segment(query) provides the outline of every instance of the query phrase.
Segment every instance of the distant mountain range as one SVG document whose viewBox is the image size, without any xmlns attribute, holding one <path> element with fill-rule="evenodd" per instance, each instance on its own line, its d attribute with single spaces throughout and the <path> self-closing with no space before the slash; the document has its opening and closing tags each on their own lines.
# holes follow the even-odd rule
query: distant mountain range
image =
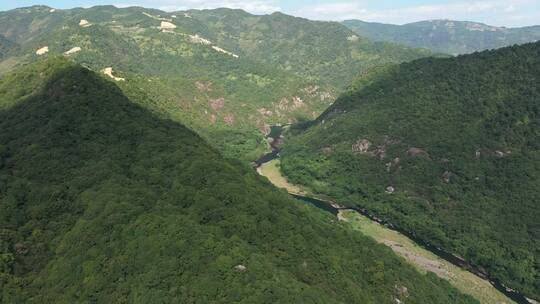
<svg viewBox="0 0 540 304">
<path fill-rule="evenodd" d="M 516 28 L 497 27 L 475 22 L 444 20 L 437 20 L 423 21 L 401 25 L 366 22 L 358 20 L 346 20 L 341 23 L 354 31 L 359 35 L 377 41 L 395 42 L 412 47 L 421 48 L 426 48 L 436 52 L 441 52 L 455 55 L 475 52 L 490 49 L 494 49 L 516 44 L 521 44 L 540 40 L 540 26 L 535 26 Z"/>
</svg>

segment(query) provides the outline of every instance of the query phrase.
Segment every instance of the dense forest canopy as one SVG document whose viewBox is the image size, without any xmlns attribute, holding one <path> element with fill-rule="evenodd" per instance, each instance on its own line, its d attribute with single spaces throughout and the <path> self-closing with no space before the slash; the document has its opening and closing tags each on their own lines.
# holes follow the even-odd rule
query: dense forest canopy
<svg viewBox="0 0 540 304">
<path fill-rule="evenodd" d="M 345 94 L 314 122 L 295 128 L 282 153 L 282 170 L 292 182 L 309 186 L 317 192 L 326 194 L 347 205 L 361 207 L 425 240 L 463 257 L 475 265 L 481 267 L 508 286 L 523 292 L 533 298 L 540 299 L 540 155 L 540 42 L 446 59 L 423 59 L 395 66 L 378 68 L 358 79 Z"/>
<path fill-rule="evenodd" d="M 0 265 L 0 303 L 146 303 L 163 302 L 196 303 L 390 303 L 405 299 L 412 303 L 477 303 L 472 298 L 460 294 L 445 281 L 432 274 L 422 275 L 385 247 L 335 222 L 332 217 L 294 200 L 241 163 L 228 161 L 193 132 L 173 121 L 163 119 L 129 100 L 113 82 L 63 58 L 52 58 L 34 63 L 0 79 Z"/>
</svg>

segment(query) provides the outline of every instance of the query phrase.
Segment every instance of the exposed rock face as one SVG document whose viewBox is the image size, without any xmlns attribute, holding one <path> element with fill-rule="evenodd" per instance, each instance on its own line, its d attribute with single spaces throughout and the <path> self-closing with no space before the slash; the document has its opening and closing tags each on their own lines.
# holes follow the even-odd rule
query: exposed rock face
<svg viewBox="0 0 540 304">
<path fill-rule="evenodd" d="M 347 40 L 353 42 L 360 40 L 358 39 L 360 38 L 356 35 L 352 35 L 348 37 L 347 36 Z"/>
<path fill-rule="evenodd" d="M 233 53 L 223 49 L 219 47 L 214 45 L 213 47 L 212 45 L 212 49 L 213 49 L 218 52 L 226 54 L 235 58 L 239 58 L 239 56 Z"/>
<path fill-rule="evenodd" d="M 371 143 L 369 140 L 365 139 L 359 139 L 356 143 L 352 144 L 352 152 L 363 153 L 368 153 L 368 151 L 371 145 Z"/>
<path fill-rule="evenodd" d="M 113 75 L 113 68 L 111 67 L 107 67 L 102 71 L 103 73 L 111 78 L 116 81 L 125 81 L 125 78 L 117 77 Z"/>
<path fill-rule="evenodd" d="M 241 264 L 234 266 L 234 269 L 239 272 L 245 272 L 247 269 L 247 267 Z"/>
<path fill-rule="evenodd" d="M 36 55 L 40 56 L 45 54 L 49 52 L 49 50 L 48 46 L 43 47 L 41 48 L 36 51 Z"/>
<path fill-rule="evenodd" d="M 257 110 L 261 115 L 266 116 L 272 116 L 273 114 L 273 112 L 263 107 L 264 108 L 261 108 Z"/>
<path fill-rule="evenodd" d="M 87 20 L 83 19 L 81 21 L 80 19 L 79 26 L 83 27 L 87 27 L 91 26 L 91 22 L 90 24 Z"/>
<path fill-rule="evenodd" d="M 498 150 L 497 149 L 494 153 L 497 158 L 502 158 L 507 156 L 511 154 L 511 151 L 505 151 L 505 152 Z"/>
<path fill-rule="evenodd" d="M 65 52 L 64 51 L 64 55 L 68 55 L 76 53 L 81 51 L 81 48 L 79 47 L 75 47 L 71 49 Z"/>
<path fill-rule="evenodd" d="M 211 84 L 209 81 L 208 83 L 201 81 L 196 81 L 195 84 L 197 88 L 200 92 L 205 92 L 210 91 L 210 88 Z"/>
<path fill-rule="evenodd" d="M 300 97 L 296 96 L 294 98 L 293 96 L 292 101 L 291 101 L 286 98 L 282 98 L 278 103 L 276 106 L 277 110 L 279 110 L 283 112 L 287 112 L 294 111 L 300 108 L 305 106 L 304 102 Z"/>
<path fill-rule="evenodd" d="M 396 284 L 394 287 L 395 294 L 401 297 L 409 297 L 408 287 L 402 286 Z"/>
<path fill-rule="evenodd" d="M 225 100 L 222 96 L 221 98 L 210 100 L 210 106 L 214 111 L 218 111 L 224 108 Z"/>
<path fill-rule="evenodd" d="M 199 36 L 200 35 L 189 35 L 190 41 L 192 43 L 197 44 L 210 45 L 213 43 L 209 40 L 204 38 Z"/>
<path fill-rule="evenodd" d="M 305 93 L 311 97 L 312 97 L 316 96 L 318 91 L 319 91 L 320 87 L 316 85 L 311 85 L 313 86 L 309 86 L 302 89 L 301 91 Z"/>
<path fill-rule="evenodd" d="M 161 21 L 172 22 L 172 19 L 167 18 L 163 18 L 159 15 L 156 16 L 145 12 L 142 12 L 142 14 L 153 19 Z"/>
<path fill-rule="evenodd" d="M 475 159 L 479 160 L 482 156 L 486 157 L 491 157 L 502 158 L 507 156 L 511 154 L 512 152 L 509 150 L 504 151 L 498 150 L 492 151 L 494 150 L 484 149 L 477 149 L 475 152 Z"/>
<path fill-rule="evenodd" d="M 412 147 L 408 149 L 407 154 L 408 156 L 413 157 L 424 157 L 429 159 L 429 154 L 424 150 L 420 148 Z"/>
<path fill-rule="evenodd" d="M 230 126 L 234 124 L 235 120 L 235 116 L 232 114 L 227 114 L 224 118 L 225 125 L 226 124 Z"/>
<path fill-rule="evenodd" d="M 449 183 L 452 175 L 452 173 L 448 171 L 445 171 L 442 176 L 442 178 L 445 183 Z"/>
<path fill-rule="evenodd" d="M 176 28 L 176 25 L 170 22 L 166 21 L 161 21 L 160 28 L 160 29 L 164 29 L 171 30 Z"/>
<path fill-rule="evenodd" d="M 295 110 L 297 108 L 299 108 L 305 105 L 303 100 L 299 97 L 293 97 L 293 102 Z"/>
<path fill-rule="evenodd" d="M 333 97 L 331 93 L 327 92 L 322 92 L 320 95 L 320 100 L 323 101 L 327 100 L 328 99 L 332 99 L 333 101 Z"/>
</svg>

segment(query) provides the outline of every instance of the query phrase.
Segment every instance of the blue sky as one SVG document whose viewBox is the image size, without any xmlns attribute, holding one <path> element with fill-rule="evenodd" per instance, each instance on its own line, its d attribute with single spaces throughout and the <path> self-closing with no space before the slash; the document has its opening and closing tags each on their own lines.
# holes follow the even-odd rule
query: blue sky
<svg viewBox="0 0 540 304">
<path fill-rule="evenodd" d="M 264 14 L 279 11 L 289 14 L 319 20 L 336 20 L 353 19 L 400 24 L 422 20 L 437 19 L 448 19 L 476 21 L 498 26 L 523 26 L 540 24 L 540 0 L 374 0 L 339 0 L 331 1 L 311 0 L 196 0 L 42 0 L 38 1 L 28 0 L 0 0 L 0 10 L 4 10 L 37 4 L 42 4 L 57 8 L 85 7 L 102 4 L 112 4 L 118 6 L 127 6 L 134 5 L 157 8 L 165 10 L 179 10 L 192 8 L 196 9 L 222 7 L 240 8 L 256 14 Z"/>
</svg>

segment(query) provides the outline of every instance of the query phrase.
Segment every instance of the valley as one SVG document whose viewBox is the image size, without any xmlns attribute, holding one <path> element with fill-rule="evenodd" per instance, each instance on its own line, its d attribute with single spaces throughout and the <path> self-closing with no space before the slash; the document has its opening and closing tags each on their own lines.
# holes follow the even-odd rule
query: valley
<svg viewBox="0 0 540 304">
<path fill-rule="evenodd" d="M 46 3 L 20 8 L 0 2 L 0 303 L 137 303 L 474 304 L 537 304 L 540 294 L 540 26 L 498 27 L 479 22 L 433 19 L 398 25 L 355 20 L 370 11 L 358 9 L 372 4 L 321 3 L 316 21 L 271 10 L 260 14 L 235 1 L 227 9 L 203 2 L 176 0 L 175 5 L 123 6 L 54 6 L 55 0 L 42 0 Z M 345 10 L 347 18 L 326 20 L 327 13 Z M 300 16 L 313 16 L 314 11 L 306 7 Z M 536 6 L 527 0 L 514 8 Z"/>
<path fill-rule="evenodd" d="M 391 248 L 410 263 L 419 269 L 422 273 L 432 272 L 441 278 L 447 280 L 454 286 L 463 292 L 469 294 L 482 303 L 515 303 L 526 304 L 534 303 L 523 295 L 506 288 L 499 283 L 492 282 L 477 270 L 472 269 L 465 261 L 421 241 L 413 239 L 405 232 L 401 232 L 388 223 L 379 223 L 380 219 L 368 215 L 363 211 L 347 208 L 331 202 L 329 198 L 317 197 L 307 189 L 291 184 L 281 173 L 279 168 L 280 164 L 279 159 L 274 159 L 263 164 L 257 168 L 258 173 L 267 178 L 277 187 L 285 190 L 294 197 L 327 212 L 334 214 L 336 218 L 362 233 Z"/>
<path fill-rule="evenodd" d="M 377 65 L 403 62 L 431 55 L 430 51 L 364 39 L 350 40 L 355 33 L 337 22 L 318 22 L 279 13 L 257 16 L 240 10 L 226 9 L 168 12 L 140 7 L 118 8 L 111 6 L 99 6 L 83 9 L 57 10 L 44 6 L 34 6 L 0 13 L 0 72 L 47 57 L 64 56 L 95 71 L 106 71 L 132 100 L 158 114 L 186 125 L 194 130 L 228 157 L 245 161 L 252 161 L 269 148 L 264 139 L 270 125 L 283 124 L 314 119 L 325 110 L 357 75 Z"/>
</svg>

